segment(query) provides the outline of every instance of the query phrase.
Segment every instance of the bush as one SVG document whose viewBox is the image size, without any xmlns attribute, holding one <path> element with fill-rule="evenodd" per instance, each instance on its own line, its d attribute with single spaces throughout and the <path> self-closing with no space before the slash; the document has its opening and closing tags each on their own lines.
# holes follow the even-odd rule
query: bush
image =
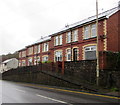
<svg viewBox="0 0 120 105">
<path fill-rule="evenodd" d="M 120 90 L 117 88 L 111 88 L 111 91 L 114 92 L 118 92 Z"/>
<path fill-rule="evenodd" d="M 51 63 L 53 61 L 44 61 L 41 63 Z"/>
</svg>

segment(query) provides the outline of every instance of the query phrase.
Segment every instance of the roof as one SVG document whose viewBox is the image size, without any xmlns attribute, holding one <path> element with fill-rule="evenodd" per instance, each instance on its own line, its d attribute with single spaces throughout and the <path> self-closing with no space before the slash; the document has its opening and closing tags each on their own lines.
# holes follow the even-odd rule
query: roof
<svg viewBox="0 0 120 105">
<path fill-rule="evenodd" d="M 7 63 L 13 60 L 14 59 L 18 60 L 15 58 L 10 58 L 12 59 L 8 59 L 2 62 L 3 64 L 6 63 Z"/>
<path fill-rule="evenodd" d="M 51 36 L 58 35 L 56 34 L 62 33 L 72 28 L 74 28 L 78 26 L 83 26 L 85 24 L 96 20 L 96 15 L 89 17 L 88 18 L 81 21 L 75 23 L 67 26 L 60 30 L 56 32 L 55 32 L 52 34 L 48 36 L 42 37 L 38 40 L 31 44 L 25 47 L 29 47 L 36 44 L 41 43 L 46 41 L 51 40 Z M 120 9 L 119 5 L 118 7 L 116 7 L 106 11 L 99 14 L 98 17 L 99 20 L 104 18 L 108 18 L 118 11 L 120 10 Z M 22 49 L 23 50 L 26 48 Z M 21 51 L 20 49 L 19 51 Z"/>
<path fill-rule="evenodd" d="M 51 36 L 44 36 L 46 37 L 42 37 L 38 40 L 31 44 L 25 47 L 29 47 L 33 45 L 41 43 L 46 41 L 51 40 Z"/>
<path fill-rule="evenodd" d="M 75 27 L 84 25 L 85 24 L 92 21 L 96 20 L 96 15 L 89 17 L 88 18 L 81 21 L 75 23 L 67 26 L 62 29 L 51 35 L 52 36 L 57 34 L 68 30 Z M 104 18 L 108 18 L 118 11 L 120 10 L 120 8 L 118 7 L 114 7 L 116 8 L 113 8 L 104 12 L 103 12 L 98 15 L 98 19 L 100 19 L 104 17 Z"/>
<path fill-rule="evenodd" d="M 46 41 L 51 40 L 51 37 L 49 36 L 44 36 L 46 37 L 41 37 L 40 39 L 35 42 L 35 44 L 40 43 Z"/>
<path fill-rule="evenodd" d="M 18 52 L 26 50 L 26 48 L 21 48 L 23 49 L 18 50 Z"/>
</svg>

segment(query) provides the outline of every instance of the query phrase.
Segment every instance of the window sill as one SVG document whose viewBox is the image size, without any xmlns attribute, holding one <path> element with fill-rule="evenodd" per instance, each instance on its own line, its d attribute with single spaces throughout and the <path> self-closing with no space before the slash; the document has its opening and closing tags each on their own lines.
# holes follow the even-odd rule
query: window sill
<svg viewBox="0 0 120 105">
<path fill-rule="evenodd" d="M 47 51 L 43 51 L 42 53 L 49 52 Z"/>
<path fill-rule="evenodd" d="M 62 46 L 62 44 L 60 45 L 56 45 L 53 47 Z"/>
<path fill-rule="evenodd" d="M 65 44 L 75 43 L 79 41 L 77 41 L 74 41 L 70 42 Z"/>
<path fill-rule="evenodd" d="M 82 40 L 87 40 L 96 38 L 96 35 L 95 37 L 92 37 L 85 39 Z"/>
<path fill-rule="evenodd" d="M 76 41 L 72 41 L 73 43 L 78 42 L 78 40 Z"/>
</svg>

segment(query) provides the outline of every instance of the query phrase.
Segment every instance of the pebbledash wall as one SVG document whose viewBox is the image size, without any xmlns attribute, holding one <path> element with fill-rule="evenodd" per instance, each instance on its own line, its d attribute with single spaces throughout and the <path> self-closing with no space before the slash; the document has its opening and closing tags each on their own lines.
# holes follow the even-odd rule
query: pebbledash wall
<svg viewBox="0 0 120 105">
<path fill-rule="evenodd" d="M 57 32 L 46 37 L 42 37 L 41 39 L 36 42 L 32 44 L 27 46 L 23 49 L 19 50 L 19 66 L 24 66 L 35 65 L 39 63 L 39 62 L 50 61 L 54 62 L 59 61 L 70 61 L 89 60 L 93 59 L 92 60 L 96 59 L 96 16 L 93 16 L 73 24 L 67 26 L 60 31 Z M 98 32 L 99 42 L 98 50 L 101 51 L 105 51 L 120 52 L 120 32 L 119 34 L 120 26 L 120 20 L 119 22 L 120 16 L 120 8 L 118 7 L 116 7 L 109 10 L 99 14 Z"/>
</svg>

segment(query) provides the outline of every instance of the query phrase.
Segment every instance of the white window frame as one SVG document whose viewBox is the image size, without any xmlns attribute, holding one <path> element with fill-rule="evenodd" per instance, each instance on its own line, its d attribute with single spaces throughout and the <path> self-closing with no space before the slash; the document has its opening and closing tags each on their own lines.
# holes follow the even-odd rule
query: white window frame
<svg viewBox="0 0 120 105">
<path fill-rule="evenodd" d="M 26 66 L 26 61 L 24 60 L 22 60 L 22 66 Z"/>
<path fill-rule="evenodd" d="M 56 61 L 62 61 L 63 58 L 62 51 L 55 51 L 54 58 L 56 63 Z"/>
<path fill-rule="evenodd" d="M 34 56 L 34 65 L 39 64 L 40 58 L 40 56 Z"/>
<path fill-rule="evenodd" d="M 38 45 L 34 46 L 34 54 L 37 54 L 37 46 Z"/>
<path fill-rule="evenodd" d="M 66 61 L 71 61 L 71 49 L 66 49 Z M 70 60 L 69 58 L 70 55 Z"/>
<path fill-rule="evenodd" d="M 29 59 L 28 57 L 28 66 L 33 65 L 32 59 L 33 60 L 31 56 Z M 31 63 L 31 64 L 30 65 L 30 63 Z"/>
<path fill-rule="evenodd" d="M 28 55 L 34 54 L 33 53 L 33 47 L 29 47 L 28 50 Z"/>
<path fill-rule="evenodd" d="M 59 39 L 57 35 L 55 38 L 55 46 L 59 45 L 58 44 L 58 39 Z"/>
<path fill-rule="evenodd" d="M 40 53 L 40 45 L 38 45 L 38 48 L 37 53 Z"/>
<path fill-rule="evenodd" d="M 85 53 L 91 51 L 96 51 L 97 50 L 96 45 L 92 45 L 90 46 L 84 47 L 84 51 Z M 84 54 L 84 56 L 85 56 L 85 55 Z"/>
<path fill-rule="evenodd" d="M 19 52 L 19 58 L 23 57 L 21 56 L 22 52 Z"/>
<path fill-rule="evenodd" d="M 96 24 L 92 24 L 91 27 L 91 37 L 96 37 Z"/>
<path fill-rule="evenodd" d="M 71 41 L 71 32 L 67 32 L 67 43 L 70 43 Z"/>
<path fill-rule="evenodd" d="M 62 45 L 62 35 L 60 35 L 59 38 L 59 45 Z"/>
<path fill-rule="evenodd" d="M 84 39 L 89 39 L 90 37 L 90 26 L 85 26 L 84 29 Z"/>
<path fill-rule="evenodd" d="M 78 30 L 74 30 L 73 33 L 73 42 L 78 41 Z"/>
<path fill-rule="evenodd" d="M 26 51 L 22 51 L 22 57 L 26 57 Z"/>
<path fill-rule="evenodd" d="M 62 35 L 58 35 L 60 36 L 57 36 L 56 35 L 54 44 L 55 46 L 62 45 Z"/>
<path fill-rule="evenodd" d="M 48 51 L 49 43 L 47 42 L 48 43 L 43 43 L 43 52 L 47 52 Z"/>
<path fill-rule="evenodd" d="M 42 62 L 44 62 L 48 61 L 48 56 L 43 56 L 42 58 Z"/>
<path fill-rule="evenodd" d="M 92 24 L 89 25 L 84 27 L 84 39 L 87 39 L 96 37 L 96 23 Z"/>
</svg>

